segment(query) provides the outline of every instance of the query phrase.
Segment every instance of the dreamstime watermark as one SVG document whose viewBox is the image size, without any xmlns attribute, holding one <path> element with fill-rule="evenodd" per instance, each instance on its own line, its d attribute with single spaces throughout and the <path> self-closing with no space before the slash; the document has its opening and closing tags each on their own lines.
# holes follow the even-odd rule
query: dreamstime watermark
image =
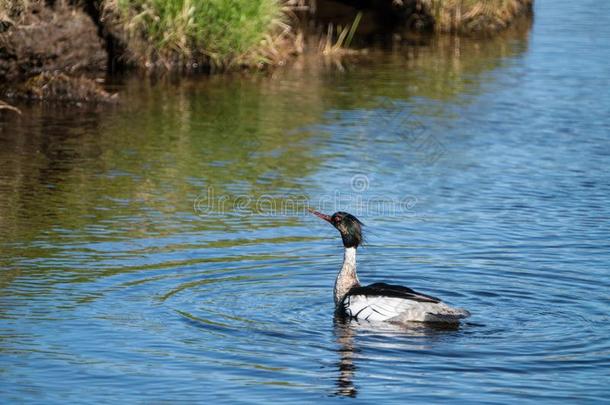
<svg viewBox="0 0 610 405">
<path fill-rule="evenodd" d="M 352 177 L 351 182 L 351 187 L 352 191 L 360 193 L 363 192 L 367 191 L 369 187 L 369 180 L 367 176 L 365 175 L 356 175 Z"/>
<path fill-rule="evenodd" d="M 273 217 L 280 216 L 295 216 L 308 215 L 308 209 L 312 208 L 324 212 L 330 213 L 338 211 L 348 211 L 357 216 L 386 216 L 413 215 L 418 199 L 414 196 L 400 196 L 372 195 L 364 194 L 368 189 L 370 184 L 367 175 L 354 175 L 351 181 L 350 192 L 337 191 L 314 198 L 304 195 L 276 195 L 264 194 L 260 195 L 217 193 L 213 187 L 209 187 L 193 201 L 194 212 L 198 215 L 204 217 L 230 215 L 256 215 Z"/>
<path fill-rule="evenodd" d="M 359 174 L 352 177 L 348 192 L 337 190 L 313 199 L 305 193 L 281 194 L 233 194 L 210 187 L 202 191 L 193 201 L 193 209 L 196 214 L 203 217 L 234 214 L 239 215 L 292 216 L 305 215 L 310 207 L 325 212 L 348 211 L 356 215 L 380 215 L 384 216 L 413 215 L 418 201 L 417 197 L 409 195 L 379 194 L 371 195 L 369 176 Z M 353 119 L 338 119 L 346 124 L 347 134 L 366 140 L 372 140 L 374 149 L 378 142 L 391 144 L 390 148 L 379 149 L 407 164 L 431 165 L 437 162 L 446 152 L 445 147 L 415 116 L 411 105 L 385 98 L 380 100 L 378 108 L 365 110 Z M 230 122 L 216 128 L 219 140 L 229 145 L 238 141 L 243 147 L 246 158 L 251 158 L 259 152 L 262 144 L 259 138 L 245 127 L 236 122 Z M 198 130 L 201 123 L 192 123 L 193 128 Z M 231 158 L 236 157 L 231 149 Z"/>
</svg>

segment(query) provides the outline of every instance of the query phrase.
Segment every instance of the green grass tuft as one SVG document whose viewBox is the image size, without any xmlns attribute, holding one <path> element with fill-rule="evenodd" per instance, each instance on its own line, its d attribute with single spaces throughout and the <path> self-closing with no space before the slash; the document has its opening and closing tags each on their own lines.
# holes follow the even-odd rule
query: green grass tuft
<svg viewBox="0 0 610 405">
<path fill-rule="evenodd" d="M 200 55 L 207 57 L 209 62 L 217 66 L 227 66 L 261 44 L 282 18 L 282 6 L 279 0 L 107 0 L 104 7 L 115 16 L 128 45 L 135 56 L 148 61 L 154 59 L 168 62 Z"/>
</svg>

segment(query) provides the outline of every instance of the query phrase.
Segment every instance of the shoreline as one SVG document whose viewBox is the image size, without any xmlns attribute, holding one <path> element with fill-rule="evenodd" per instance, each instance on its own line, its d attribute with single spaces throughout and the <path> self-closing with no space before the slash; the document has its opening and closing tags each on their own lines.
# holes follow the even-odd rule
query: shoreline
<svg viewBox="0 0 610 405">
<path fill-rule="evenodd" d="M 431 38 L 439 36 L 493 37 L 521 18 L 530 18 L 533 0 L 412 0 L 371 2 L 359 1 L 359 8 L 348 6 L 346 1 L 318 1 L 314 10 L 303 0 L 282 1 L 258 0 L 252 2 L 261 6 L 239 11 L 251 13 L 252 19 L 240 24 L 244 14 L 235 14 L 234 3 L 214 9 L 187 10 L 187 15 L 199 12 L 200 19 L 221 11 L 228 12 L 217 18 L 219 24 L 232 23 L 234 27 L 219 35 L 211 28 L 202 36 L 207 42 L 196 42 L 191 32 L 199 32 L 192 17 L 185 26 L 183 15 L 170 10 L 157 10 L 154 21 L 158 21 L 165 13 L 173 17 L 165 22 L 171 31 L 162 31 L 141 22 L 143 12 L 136 7 L 126 10 L 126 4 L 137 4 L 145 8 L 150 0 L 127 2 L 123 0 L 88 0 L 76 8 L 61 0 L 50 6 L 38 0 L 0 0 L 0 101 L 4 101 L 0 111 L 19 112 L 8 103 L 20 100 L 43 100 L 73 103 L 115 103 L 118 96 L 107 92 L 103 85 L 106 76 L 123 71 L 139 71 L 145 74 L 168 73 L 182 75 L 197 73 L 209 74 L 230 71 L 265 71 L 290 64 L 298 54 L 316 53 L 325 58 L 340 58 L 356 55 L 370 46 L 382 46 L 416 36 Z M 168 0 L 165 8 L 184 3 L 180 0 Z M 182 36 L 172 36 L 174 27 Z M 507 10 L 492 5 L 503 4 Z M 216 39 L 217 43 L 206 47 Z"/>
</svg>

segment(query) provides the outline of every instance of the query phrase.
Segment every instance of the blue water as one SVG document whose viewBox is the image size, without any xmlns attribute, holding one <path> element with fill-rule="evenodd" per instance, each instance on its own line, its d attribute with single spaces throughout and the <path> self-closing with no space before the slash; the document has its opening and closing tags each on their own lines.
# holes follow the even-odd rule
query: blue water
<svg viewBox="0 0 610 405">
<path fill-rule="evenodd" d="M 135 77 L 116 84 L 124 103 L 112 108 L 67 108 L 49 105 L 22 106 L 22 118 L 0 118 L 0 395 L 2 402 L 144 402 L 191 401 L 282 403 L 347 400 L 362 402 L 606 402 L 610 396 L 610 107 L 610 3 L 537 0 L 534 21 L 489 41 L 443 40 L 374 54 L 374 61 L 342 62 L 342 69 L 306 59 L 271 75 L 229 76 L 151 83 Z M 358 252 L 359 274 L 362 283 L 385 281 L 403 284 L 472 311 L 472 317 L 457 329 L 343 323 L 333 319 L 332 284 L 343 257 L 337 231 L 303 210 L 308 205 L 329 213 L 349 210 L 364 222 L 366 243 Z"/>
</svg>

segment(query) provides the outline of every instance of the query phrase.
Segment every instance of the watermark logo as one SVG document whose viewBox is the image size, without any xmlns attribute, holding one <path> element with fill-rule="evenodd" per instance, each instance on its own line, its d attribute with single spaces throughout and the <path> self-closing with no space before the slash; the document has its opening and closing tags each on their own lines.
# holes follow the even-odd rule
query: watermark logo
<svg viewBox="0 0 610 405">
<path fill-rule="evenodd" d="M 352 191 L 357 192 L 364 192 L 368 190 L 369 186 L 369 180 L 367 176 L 365 175 L 357 174 L 359 175 L 354 175 L 351 180 L 351 187 Z"/>
<path fill-rule="evenodd" d="M 371 180 L 367 174 L 356 174 L 351 177 L 349 185 L 313 199 L 304 192 L 300 193 L 276 195 L 267 194 L 261 195 L 241 194 L 237 195 L 209 187 L 201 192 L 193 201 L 194 212 L 199 216 L 242 215 L 288 216 L 306 215 L 308 207 L 326 212 L 347 211 L 357 215 L 380 216 L 414 215 L 419 201 L 416 196 L 402 195 L 374 194 L 371 190 Z M 443 144 L 414 116 L 412 104 L 387 99 L 380 99 L 378 106 L 373 109 L 362 110 L 354 116 L 354 112 L 340 112 L 336 119 L 342 124 L 343 135 L 372 141 L 374 143 L 391 143 L 392 149 L 385 149 L 408 162 L 405 164 L 433 165 L 445 154 L 446 150 Z M 261 142 L 256 135 L 246 133 L 245 128 L 237 127 L 221 128 L 220 138 L 229 142 L 229 134 L 235 135 L 247 145 L 248 158 L 260 150 Z M 349 117 L 341 116 L 350 113 Z"/>
<path fill-rule="evenodd" d="M 233 215 L 292 216 L 308 215 L 306 211 L 310 208 L 326 212 L 348 211 L 355 215 L 372 216 L 378 215 L 382 216 L 415 215 L 415 209 L 418 203 L 417 197 L 408 195 L 398 197 L 365 193 L 370 187 L 369 176 L 359 174 L 352 177 L 351 182 L 351 192 L 346 193 L 337 190 L 329 194 L 324 194 L 313 199 L 305 195 L 273 195 L 267 194 L 256 196 L 244 194 L 236 195 L 228 193 L 218 193 L 213 187 L 209 187 L 193 200 L 193 209 L 196 214 L 203 217 Z"/>
</svg>

